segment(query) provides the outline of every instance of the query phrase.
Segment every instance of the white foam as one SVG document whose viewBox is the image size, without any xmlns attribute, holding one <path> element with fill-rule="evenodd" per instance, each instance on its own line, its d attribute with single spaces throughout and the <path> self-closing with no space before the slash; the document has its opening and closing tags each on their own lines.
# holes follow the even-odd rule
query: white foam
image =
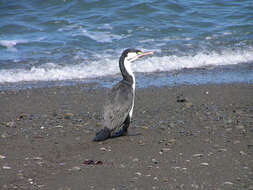
<svg viewBox="0 0 253 190">
<path fill-rule="evenodd" d="M 253 61 L 253 51 L 249 50 L 245 51 L 227 51 L 223 52 L 220 54 L 213 52 L 208 54 L 204 53 L 199 53 L 193 56 L 177 56 L 173 55 L 171 56 L 155 57 L 155 56 L 148 58 L 145 62 L 140 64 L 137 62 L 134 63 L 133 67 L 135 71 L 142 72 L 150 72 L 165 71 L 178 70 L 186 68 L 193 68 L 213 66 L 230 65 L 241 63 L 249 62 Z"/>
<path fill-rule="evenodd" d="M 118 57 L 115 56 L 111 57 L 107 55 L 101 55 L 99 60 L 88 63 L 83 63 L 76 65 L 64 66 L 60 66 L 54 63 L 50 63 L 37 67 L 33 67 L 29 70 L 21 69 L 3 70 L 5 69 L 0 70 L 0 83 L 8 82 L 12 83 L 16 82 L 29 81 L 50 81 L 63 80 L 80 79 L 101 77 L 110 75 L 114 75 L 120 73 L 118 66 Z M 176 55 L 168 56 L 164 56 L 160 57 L 155 55 L 139 61 L 133 63 L 133 70 L 139 72 L 148 72 L 167 71 L 178 70 L 186 68 L 195 68 L 202 67 L 237 64 L 247 62 L 253 62 L 253 55 L 252 50 L 238 51 L 233 51 L 225 51 L 220 54 L 213 52 L 208 54 L 202 53 L 197 54 L 193 56 L 174 56 Z"/>
<path fill-rule="evenodd" d="M 27 41 L 25 40 L 0 40 L 0 45 L 10 49 L 15 48 L 13 47 L 20 43 L 27 43 Z"/>
<path fill-rule="evenodd" d="M 113 75 L 119 72 L 118 64 L 116 60 L 114 62 L 110 60 L 110 65 L 107 59 L 102 63 L 100 61 L 92 63 L 88 65 L 84 64 L 75 65 L 71 66 L 59 66 L 53 63 L 48 63 L 39 67 L 33 67 L 29 70 L 21 69 L 4 70 L 0 70 L 0 83 L 8 82 L 11 83 L 27 81 L 49 81 L 66 80 L 77 79 L 94 78 L 109 75 Z"/>
<path fill-rule="evenodd" d="M 113 42 L 115 40 L 119 40 L 125 37 L 122 35 L 116 35 L 109 32 L 89 31 L 88 31 L 84 29 L 82 29 L 81 34 L 82 35 L 83 35 L 90 38 L 91 39 L 95 40 L 95 41 L 104 43 L 105 42 Z"/>
</svg>

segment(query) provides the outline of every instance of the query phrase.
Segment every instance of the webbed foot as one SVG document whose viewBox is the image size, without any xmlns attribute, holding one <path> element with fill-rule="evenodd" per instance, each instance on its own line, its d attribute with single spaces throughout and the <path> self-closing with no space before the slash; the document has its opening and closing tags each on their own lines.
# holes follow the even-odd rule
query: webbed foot
<svg viewBox="0 0 253 190">
<path fill-rule="evenodd" d="M 105 127 L 105 128 L 100 131 L 96 133 L 96 135 L 93 140 L 94 141 L 103 141 L 109 138 L 110 136 L 110 130 L 109 129 Z"/>
<path fill-rule="evenodd" d="M 121 128 L 119 130 L 111 134 L 111 136 L 112 138 L 117 137 L 123 136 L 127 135 L 127 129 Z"/>
</svg>

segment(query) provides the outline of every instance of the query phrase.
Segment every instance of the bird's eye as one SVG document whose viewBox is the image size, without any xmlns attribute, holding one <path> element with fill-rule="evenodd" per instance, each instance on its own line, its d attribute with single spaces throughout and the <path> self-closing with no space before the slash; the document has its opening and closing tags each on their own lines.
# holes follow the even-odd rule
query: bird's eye
<svg viewBox="0 0 253 190">
<path fill-rule="evenodd" d="M 143 53 L 140 51 L 137 52 L 138 56 L 139 55 Z"/>
</svg>

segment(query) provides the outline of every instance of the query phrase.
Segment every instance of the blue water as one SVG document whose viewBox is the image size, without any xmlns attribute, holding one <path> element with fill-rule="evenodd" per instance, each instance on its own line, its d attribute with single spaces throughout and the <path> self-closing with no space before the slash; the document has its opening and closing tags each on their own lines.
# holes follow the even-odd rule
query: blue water
<svg viewBox="0 0 253 190">
<path fill-rule="evenodd" d="M 0 87 L 4 87 L 24 85 L 28 86 L 46 86 L 52 84 L 75 84 L 79 82 L 94 81 L 111 81 L 111 77 L 117 81 L 119 77 L 118 58 L 123 50 L 130 47 L 155 51 L 154 55 L 134 63 L 133 68 L 137 74 L 139 86 L 160 85 L 207 83 L 242 82 L 253 83 L 253 0 L 240 1 L 228 0 L 175 0 L 171 1 L 155 0 L 143 0 L 126 2 L 122 0 L 115 1 L 77 0 L 36 0 L 32 1 L 24 0 L 18 1 L 0 0 Z M 180 78 L 174 77 L 175 71 Z"/>
</svg>

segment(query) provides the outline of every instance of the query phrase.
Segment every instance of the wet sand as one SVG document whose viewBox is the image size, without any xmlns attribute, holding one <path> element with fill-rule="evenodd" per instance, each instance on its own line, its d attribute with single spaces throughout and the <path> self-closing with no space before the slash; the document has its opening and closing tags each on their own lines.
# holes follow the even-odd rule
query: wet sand
<svg viewBox="0 0 253 190">
<path fill-rule="evenodd" d="M 100 114 L 106 92 L 106 89 L 97 89 L 84 85 L 77 86 L 34 89 L 19 91 L 0 92 L 0 189 L 28 189 L 63 190 L 102 189 L 199 189 L 212 190 L 236 189 L 245 190 L 253 189 L 253 84 L 224 84 L 218 85 L 183 86 L 169 88 L 159 88 L 153 87 L 142 89 L 137 89 L 133 119 L 128 136 L 112 139 L 99 143 L 90 141 L 94 135 L 101 127 Z"/>
</svg>

